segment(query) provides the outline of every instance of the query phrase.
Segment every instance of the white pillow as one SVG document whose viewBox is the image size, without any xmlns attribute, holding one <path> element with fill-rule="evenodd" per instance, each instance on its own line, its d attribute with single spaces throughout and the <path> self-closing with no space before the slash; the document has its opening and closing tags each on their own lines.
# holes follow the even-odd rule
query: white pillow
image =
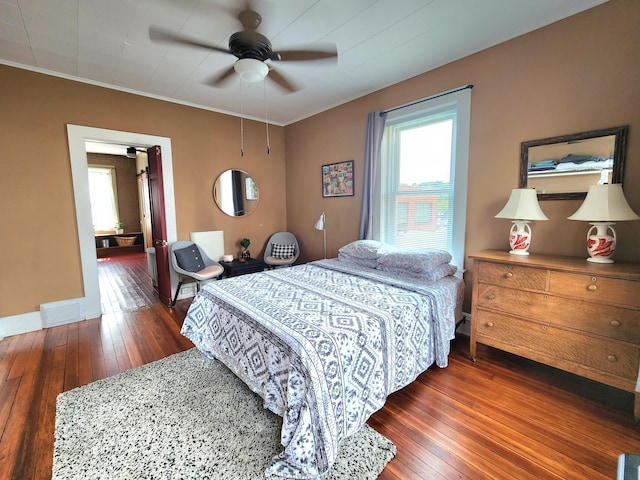
<svg viewBox="0 0 640 480">
<path fill-rule="evenodd" d="M 383 243 L 375 240 L 357 240 L 346 245 L 340 248 L 339 252 L 355 258 L 366 259 L 376 259 L 393 248 L 392 246 Z"/>
</svg>

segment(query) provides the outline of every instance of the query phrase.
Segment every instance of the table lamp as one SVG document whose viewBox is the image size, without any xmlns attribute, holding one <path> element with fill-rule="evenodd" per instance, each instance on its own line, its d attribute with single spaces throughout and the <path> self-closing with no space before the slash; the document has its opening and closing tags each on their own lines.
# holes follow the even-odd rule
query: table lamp
<svg viewBox="0 0 640 480">
<path fill-rule="evenodd" d="M 510 254 L 517 255 L 529 255 L 528 251 L 531 241 L 532 234 L 529 222 L 533 220 L 549 220 L 541 209 L 538 202 L 536 189 L 513 189 L 511 193 L 510 197 L 505 206 L 494 218 L 511 218 L 513 224 L 510 230 L 509 241 L 511 248 Z"/>
<path fill-rule="evenodd" d="M 615 251 L 617 237 L 613 225 L 619 221 L 640 220 L 639 216 L 630 208 L 624 196 L 621 184 L 601 184 L 590 186 L 585 200 L 576 212 L 567 218 L 573 220 L 580 220 L 590 222 L 591 226 L 587 233 L 587 249 L 590 257 L 586 260 L 597 263 L 614 263 L 612 257 Z"/>
</svg>

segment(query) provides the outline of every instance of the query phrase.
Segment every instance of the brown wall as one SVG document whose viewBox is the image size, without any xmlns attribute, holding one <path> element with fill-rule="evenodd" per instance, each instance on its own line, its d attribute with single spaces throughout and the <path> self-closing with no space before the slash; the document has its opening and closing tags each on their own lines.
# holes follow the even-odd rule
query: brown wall
<svg viewBox="0 0 640 480">
<path fill-rule="evenodd" d="M 284 127 L 270 127 L 271 155 L 266 154 L 264 123 L 245 121 L 245 157 L 240 157 L 240 120 L 235 117 L 143 97 L 0 65 L 0 90 L 2 110 L 0 121 L 0 222 L 3 231 L 0 237 L 0 318 L 37 311 L 42 303 L 80 297 L 83 293 L 83 287 L 66 128 L 67 123 L 171 138 L 178 239 L 188 239 L 190 231 L 225 230 L 226 252 L 235 254 L 239 249 L 237 243 L 244 235 L 252 240 L 252 254 L 257 255 L 271 234 L 286 228 L 285 201 Z M 245 169 L 254 177 L 261 189 L 258 208 L 249 217 L 229 218 L 215 206 L 212 196 L 213 181 L 222 171 L 232 167 Z"/>
<path fill-rule="evenodd" d="M 287 224 L 300 240 L 302 261 L 322 257 L 322 234 L 313 229 L 313 221 L 326 209 L 328 256 L 335 256 L 339 247 L 357 238 L 362 190 L 364 143 L 367 112 L 382 110 L 467 84 L 473 84 L 467 213 L 466 255 L 487 248 L 508 249 L 507 233 L 510 227 L 509 221 L 494 218 L 518 183 L 520 142 L 628 124 L 630 128 L 624 181 L 627 199 L 634 210 L 640 213 L 640 64 L 638 55 L 640 42 L 640 2 L 633 0 L 612 0 L 605 4 L 365 97 L 286 127 L 285 137 L 287 172 Z M 585 237 L 588 225 L 566 219 L 579 207 L 580 201 L 543 201 L 541 205 L 550 221 L 533 223 L 532 252 L 586 256 Z M 320 165 L 355 159 L 355 197 L 322 199 L 320 187 Z M 617 260 L 640 261 L 640 221 L 617 224 L 618 245 Z M 466 274 L 467 291 L 465 306 L 468 312 L 470 295 L 470 277 Z"/>
</svg>

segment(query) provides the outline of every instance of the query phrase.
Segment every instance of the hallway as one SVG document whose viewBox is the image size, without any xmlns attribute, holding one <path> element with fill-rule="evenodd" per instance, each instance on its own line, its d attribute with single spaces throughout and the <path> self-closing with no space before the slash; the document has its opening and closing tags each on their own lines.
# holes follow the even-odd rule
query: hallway
<svg viewBox="0 0 640 480">
<path fill-rule="evenodd" d="M 102 310 L 104 314 L 122 311 L 128 311 L 160 302 L 157 292 L 153 286 L 148 270 L 146 253 L 135 253 L 126 255 L 98 258 L 98 271 Z"/>
</svg>

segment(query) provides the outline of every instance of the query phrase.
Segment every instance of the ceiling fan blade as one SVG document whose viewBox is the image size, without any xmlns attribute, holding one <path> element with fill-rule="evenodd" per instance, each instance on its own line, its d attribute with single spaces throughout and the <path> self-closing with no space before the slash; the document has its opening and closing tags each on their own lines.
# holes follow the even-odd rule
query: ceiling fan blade
<svg viewBox="0 0 640 480">
<path fill-rule="evenodd" d="M 284 89 L 291 93 L 297 91 L 299 88 L 283 76 L 277 71 L 273 69 L 271 69 L 266 77 L 272 80 Z"/>
<path fill-rule="evenodd" d="M 214 77 L 210 79 L 207 83 L 214 86 L 222 86 L 222 85 L 228 78 L 234 74 L 235 74 L 235 71 L 233 65 L 231 67 Z"/>
<path fill-rule="evenodd" d="M 284 50 L 272 53 L 269 58 L 274 61 L 304 61 L 330 59 L 336 59 L 338 55 L 336 49 L 332 50 Z"/>
<path fill-rule="evenodd" d="M 218 47 L 211 44 L 205 43 L 196 39 L 192 39 L 154 26 L 149 26 L 149 37 L 153 42 L 170 43 L 174 43 L 193 46 L 231 54 L 231 51 L 225 48 Z"/>
</svg>

